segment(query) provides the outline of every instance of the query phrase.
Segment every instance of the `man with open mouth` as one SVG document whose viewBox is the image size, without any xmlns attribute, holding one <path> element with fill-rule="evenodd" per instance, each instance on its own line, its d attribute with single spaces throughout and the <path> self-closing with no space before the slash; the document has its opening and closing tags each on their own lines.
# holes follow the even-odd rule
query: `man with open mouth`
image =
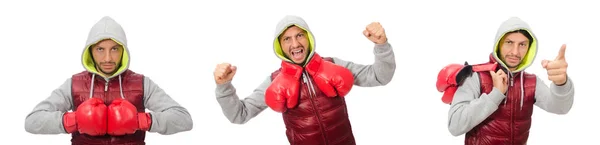
<svg viewBox="0 0 600 145">
<path fill-rule="evenodd" d="M 368 65 L 363 65 L 333 57 L 322 57 L 315 52 L 316 45 L 314 37 L 306 22 L 301 17 L 288 15 L 277 24 L 273 43 L 275 55 L 282 60 L 280 69 L 276 70 L 259 85 L 252 94 L 243 99 L 239 98 L 231 81 L 236 72 L 236 67 L 227 63 L 218 64 L 214 72 L 214 77 L 217 85 L 216 90 L 216 96 L 225 116 L 233 123 L 244 124 L 268 107 L 277 112 L 282 113 L 283 120 L 286 127 L 286 134 L 290 145 L 356 145 L 348 115 L 347 105 L 344 98 L 350 91 L 354 85 L 365 87 L 383 86 L 390 82 L 395 72 L 396 67 L 394 53 L 391 46 L 388 42 L 383 28 L 379 22 L 370 23 L 362 33 L 375 44 L 373 52 L 375 56 L 375 63 Z"/>
</svg>

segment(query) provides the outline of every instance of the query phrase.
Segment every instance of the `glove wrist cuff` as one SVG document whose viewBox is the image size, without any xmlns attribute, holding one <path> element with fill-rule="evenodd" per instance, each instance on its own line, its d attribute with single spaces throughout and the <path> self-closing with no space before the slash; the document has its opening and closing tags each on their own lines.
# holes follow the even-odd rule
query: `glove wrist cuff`
<svg viewBox="0 0 600 145">
<path fill-rule="evenodd" d="M 138 113 L 138 123 L 140 130 L 144 131 L 148 131 L 150 128 L 152 123 L 152 119 L 150 113 Z"/>
<path fill-rule="evenodd" d="M 63 115 L 63 121 L 62 121 L 65 132 L 69 133 L 73 133 L 73 132 L 77 131 L 77 127 L 76 116 L 74 112 L 68 112 Z"/>
<path fill-rule="evenodd" d="M 310 75 L 315 75 L 315 74 L 319 69 L 320 68 L 323 61 L 322 57 L 316 53 L 315 52 L 310 60 L 306 60 L 308 61 L 306 66 L 305 67 L 305 68 Z"/>
</svg>

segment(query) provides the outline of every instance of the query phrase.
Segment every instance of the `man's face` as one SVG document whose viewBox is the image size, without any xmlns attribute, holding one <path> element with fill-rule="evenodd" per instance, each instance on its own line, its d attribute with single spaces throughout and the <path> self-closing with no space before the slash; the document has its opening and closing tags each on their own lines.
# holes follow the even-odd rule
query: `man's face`
<svg viewBox="0 0 600 145">
<path fill-rule="evenodd" d="M 308 53 L 309 42 L 306 31 L 296 26 L 291 26 L 293 27 L 290 27 L 282 33 L 279 39 L 281 47 L 286 56 L 290 59 L 295 63 L 300 64 L 304 62 L 306 57 L 309 52 Z"/>
<path fill-rule="evenodd" d="M 529 41 L 527 37 L 520 33 L 509 33 L 504 37 L 500 44 L 500 59 L 506 64 L 508 68 L 514 69 L 520 64 L 527 52 L 529 48 Z"/>
<path fill-rule="evenodd" d="M 120 45 L 114 41 L 109 39 L 105 40 L 103 40 L 96 44 L 91 47 L 92 54 L 96 65 L 97 69 L 106 75 L 111 75 L 116 72 L 121 60 L 121 57 L 123 49 L 121 45 Z"/>
</svg>

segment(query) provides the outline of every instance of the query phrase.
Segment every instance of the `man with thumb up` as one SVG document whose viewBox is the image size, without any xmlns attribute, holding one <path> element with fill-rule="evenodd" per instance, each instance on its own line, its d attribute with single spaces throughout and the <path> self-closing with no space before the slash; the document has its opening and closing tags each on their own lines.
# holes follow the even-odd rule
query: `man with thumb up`
<svg viewBox="0 0 600 145">
<path fill-rule="evenodd" d="M 525 72 L 525 69 L 531 66 L 538 51 L 538 39 L 528 24 L 519 18 L 512 17 L 502 23 L 496 34 L 494 47 L 487 63 L 471 65 L 472 70 L 468 70 L 471 74 L 464 70 L 456 71 L 458 69 L 445 69 L 441 71 L 450 70 L 461 73 L 465 76 L 457 76 L 461 82 L 454 83 L 459 85 L 453 96 L 449 111 L 448 128 L 452 135 L 456 136 L 465 135 L 465 145 L 496 145 L 501 144 L 522 145 L 527 144 L 534 105 L 552 114 L 567 114 L 573 105 L 574 95 L 574 83 L 567 74 L 567 62 L 565 58 L 566 44 L 559 48 L 557 57 L 553 60 L 543 60 L 541 66 L 547 70 L 548 78 L 552 83 L 548 86 L 543 80 L 534 74 Z M 451 73 L 447 76 L 455 76 Z M 442 83 L 442 86 L 449 86 Z"/>
</svg>

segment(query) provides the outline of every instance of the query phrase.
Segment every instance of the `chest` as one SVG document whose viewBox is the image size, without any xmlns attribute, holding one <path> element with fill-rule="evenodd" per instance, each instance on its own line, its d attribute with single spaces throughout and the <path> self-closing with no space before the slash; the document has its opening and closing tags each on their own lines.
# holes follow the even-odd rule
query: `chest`
<svg viewBox="0 0 600 145">
<path fill-rule="evenodd" d="M 72 79 L 71 94 L 72 94 L 73 108 L 74 110 L 83 102 L 87 100 L 91 97 L 98 98 L 102 99 L 107 106 L 115 99 L 122 98 L 130 102 L 138 108 L 138 110 L 144 110 L 144 100 L 143 79 L 139 78 L 123 77 L 121 81 L 113 79 L 114 80 L 95 79 L 93 82 L 91 78 L 84 78 Z"/>
<path fill-rule="evenodd" d="M 522 79 L 520 74 L 509 78 L 507 91 L 505 94 L 506 98 L 499 104 L 497 112 L 495 114 L 497 115 L 518 117 L 527 118 L 531 116 L 535 102 L 535 94 L 536 82 L 537 80 L 535 75 L 529 74 L 523 74 Z M 489 73 L 480 73 L 481 92 L 489 94 L 493 88 L 493 81 Z"/>
</svg>

